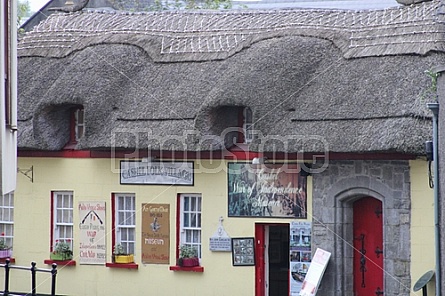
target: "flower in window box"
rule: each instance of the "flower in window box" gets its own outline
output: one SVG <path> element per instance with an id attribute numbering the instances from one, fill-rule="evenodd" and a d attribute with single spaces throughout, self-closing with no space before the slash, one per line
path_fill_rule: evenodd
<path id="1" fill-rule="evenodd" d="M 3 233 L 1 233 L 0 246 L 0 258 L 11 258 L 12 256 L 12 250 L 10 246 L 6 245 L 4 237 L 6 235 Z"/>
<path id="2" fill-rule="evenodd" d="M 178 265 L 184 267 L 190 267 L 199 266 L 199 259 L 197 256 L 197 251 L 195 247 L 188 245 L 182 245 L 180 248 L 180 256 L 178 259 Z"/>
<path id="3" fill-rule="evenodd" d="M 50 255 L 51 260 L 71 260 L 73 256 L 73 251 L 72 253 L 71 247 L 70 240 L 62 241 L 56 240 L 56 243 L 54 247 L 53 251 Z"/>
<path id="4" fill-rule="evenodd" d="M 133 263 L 134 261 L 134 255 L 132 254 L 127 254 L 122 244 L 119 243 L 115 245 L 113 249 L 113 254 L 112 258 L 114 263 L 123 263 L 121 264 Z"/>

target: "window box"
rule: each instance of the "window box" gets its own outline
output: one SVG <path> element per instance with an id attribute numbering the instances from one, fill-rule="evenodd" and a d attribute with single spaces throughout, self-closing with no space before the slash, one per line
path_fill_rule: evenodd
<path id="1" fill-rule="evenodd" d="M 65 261 L 70 260 L 72 259 L 72 255 L 69 255 L 57 253 L 50 253 L 50 259 L 54 261 Z"/>
<path id="2" fill-rule="evenodd" d="M 192 267 L 199 266 L 199 258 L 195 257 L 191 258 L 179 258 L 178 261 L 178 265 L 182 267 Z"/>
<path id="3" fill-rule="evenodd" d="M 134 263 L 134 256 L 133 254 L 130 254 L 126 255 L 113 255 L 113 263 L 119 264 L 123 264 Z"/>
<path id="4" fill-rule="evenodd" d="M 200 273 L 204 272 L 204 267 L 202 266 L 189 267 L 175 266 L 171 266 L 168 268 L 172 271 L 181 271 L 196 272 Z"/>
<path id="5" fill-rule="evenodd" d="M 44 259 L 44 264 L 51 265 L 54 263 L 55 263 L 59 266 L 74 266 L 76 265 L 76 261 L 74 260 L 58 260 L 46 259 L 45 261 Z"/>
<path id="6" fill-rule="evenodd" d="M 11 258 L 12 256 L 12 251 L 11 249 L 7 249 L 5 250 L 0 250 L 0 258 Z"/>
<path id="7" fill-rule="evenodd" d="M 106 263 L 106 267 L 113 268 L 119 268 L 134 269 L 138 269 L 138 264 L 134 263 L 125 263 L 127 264 L 121 263 Z"/>

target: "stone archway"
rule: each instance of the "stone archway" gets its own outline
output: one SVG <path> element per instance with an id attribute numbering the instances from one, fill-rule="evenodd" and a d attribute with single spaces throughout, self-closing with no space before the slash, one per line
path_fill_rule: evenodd
<path id="1" fill-rule="evenodd" d="M 313 247 L 319 247 L 332 252 L 331 260 L 323 279 L 323 283 L 319 290 L 319 296 L 338 295 L 353 296 L 353 279 L 352 275 L 353 259 L 353 202 L 363 197 L 369 196 L 382 201 L 383 220 L 383 236 L 385 255 L 384 263 L 385 271 L 384 279 L 385 295 L 409 295 L 410 279 L 410 194 L 409 165 L 408 161 L 389 162 L 377 161 L 330 161 L 328 169 L 319 174 L 314 174 L 313 179 Z"/>

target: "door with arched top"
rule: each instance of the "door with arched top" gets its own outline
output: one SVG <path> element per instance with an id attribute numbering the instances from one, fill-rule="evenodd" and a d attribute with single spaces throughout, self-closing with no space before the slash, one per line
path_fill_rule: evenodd
<path id="1" fill-rule="evenodd" d="M 383 218 L 382 203 L 380 200 L 370 197 L 365 197 L 358 200 L 353 203 L 353 236 L 354 240 L 353 244 L 354 248 L 353 268 L 354 284 L 354 296 L 379 296 L 384 295 L 383 258 L 384 260 L 383 239 Z"/>

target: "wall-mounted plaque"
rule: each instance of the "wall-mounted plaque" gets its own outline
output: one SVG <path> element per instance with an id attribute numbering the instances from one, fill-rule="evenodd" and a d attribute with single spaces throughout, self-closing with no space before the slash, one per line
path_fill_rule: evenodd
<path id="1" fill-rule="evenodd" d="M 219 225 L 217 230 L 213 235 L 213 236 L 209 238 L 209 250 L 212 251 L 229 252 L 232 250 L 231 245 L 231 239 L 226 232 L 222 224 L 223 219 L 221 216 L 219 219 Z"/>
<path id="2" fill-rule="evenodd" d="M 243 238 L 232 238 L 232 262 L 233 266 L 251 266 L 255 265 L 254 238 L 245 237 Z"/>

